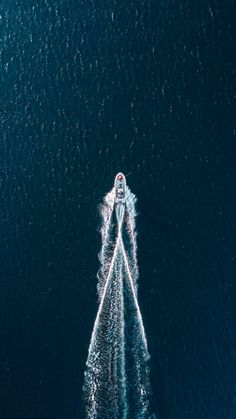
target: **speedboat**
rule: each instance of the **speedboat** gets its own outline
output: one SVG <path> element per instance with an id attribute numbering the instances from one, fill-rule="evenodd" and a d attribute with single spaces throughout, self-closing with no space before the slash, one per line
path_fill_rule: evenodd
<path id="1" fill-rule="evenodd" d="M 125 203 L 126 195 L 126 180 L 124 175 L 121 172 L 116 175 L 114 184 L 115 190 L 115 202 L 118 203 Z"/>
<path id="2" fill-rule="evenodd" d="M 116 175 L 114 184 L 115 192 L 115 203 L 117 220 L 120 226 L 122 224 L 125 210 L 126 190 L 126 181 L 125 176 L 120 172 Z"/>

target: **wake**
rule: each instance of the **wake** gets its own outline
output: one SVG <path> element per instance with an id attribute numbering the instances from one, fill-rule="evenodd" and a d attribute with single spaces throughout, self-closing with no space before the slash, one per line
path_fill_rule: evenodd
<path id="1" fill-rule="evenodd" d="M 99 304 L 88 352 L 83 390 L 85 403 L 86 418 L 100 419 L 137 419 L 150 418 L 149 409 L 150 391 L 148 362 L 149 356 L 143 323 L 137 297 L 138 264 L 136 255 L 137 251 L 135 223 L 136 214 L 135 209 L 136 196 L 126 186 L 126 196 L 124 220 L 119 223 L 116 218 L 115 203 L 115 193 L 114 189 L 106 195 L 101 209 L 102 221 L 101 233 L 102 237 L 102 246 L 99 256 L 101 265 L 98 274 L 98 288 Z"/>

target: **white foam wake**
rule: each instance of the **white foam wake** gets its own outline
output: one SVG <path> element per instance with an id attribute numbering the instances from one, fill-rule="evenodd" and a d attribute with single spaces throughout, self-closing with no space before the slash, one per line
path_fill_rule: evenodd
<path id="1" fill-rule="evenodd" d="M 101 265 L 98 275 L 98 288 L 99 304 L 88 352 L 83 390 L 85 403 L 86 418 L 133 419 L 149 418 L 149 400 L 150 396 L 149 373 L 147 362 L 149 358 L 145 333 L 137 296 L 138 267 L 136 254 L 137 250 L 135 223 L 136 214 L 135 209 L 136 198 L 127 186 L 125 216 L 122 226 L 117 224 L 114 203 L 114 189 L 105 196 L 104 202 L 101 208 L 102 222 L 101 232 L 102 236 L 102 246 L 99 256 Z"/>

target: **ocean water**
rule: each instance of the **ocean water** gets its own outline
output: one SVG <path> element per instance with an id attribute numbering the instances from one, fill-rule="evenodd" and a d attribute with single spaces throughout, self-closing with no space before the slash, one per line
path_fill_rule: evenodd
<path id="1" fill-rule="evenodd" d="M 236 414 L 236 299 L 235 206 L 236 202 L 235 137 L 235 42 L 234 1 L 144 1 L 42 0 L 38 2 L 10 0 L 0 2 L 0 271 L 0 417 L 4 419 L 63 419 L 84 418 L 82 389 L 89 342 L 97 309 L 97 272 L 99 268 L 98 254 L 101 245 L 99 205 L 105 195 L 112 187 L 116 173 L 120 170 L 126 174 L 128 184 L 137 197 L 137 236 L 139 271 L 139 300 L 148 341 L 154 410 L 160 419 L 234 419 Z"/>

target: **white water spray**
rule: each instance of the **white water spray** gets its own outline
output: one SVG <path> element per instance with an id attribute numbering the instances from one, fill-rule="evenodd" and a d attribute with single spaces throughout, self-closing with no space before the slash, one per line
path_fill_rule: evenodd
<path id="1" fill-rule="evenodd" d="M 124 208 L 124 215 L 120 216 L 120 222 L 116 220 L 115 188 L 106 195 L 101 209 L 102 221 L 102 246 L 99 256 L 101 265 L 98 275 L 98 286 L 99 306 L 93 329 L 86 366 L 84 385 L 83 389 L 87 419 L 145 419 L 150 417 L 149 410 L 150 392 L 148 362 L 149 357 L 146 338 L 141 314 L 137 297 L 137 289 L 138 269 L 136 253 L 137 249 L 135 226 L 135 207 L 136 197 L 126 186 L 126 198 Z"/>

